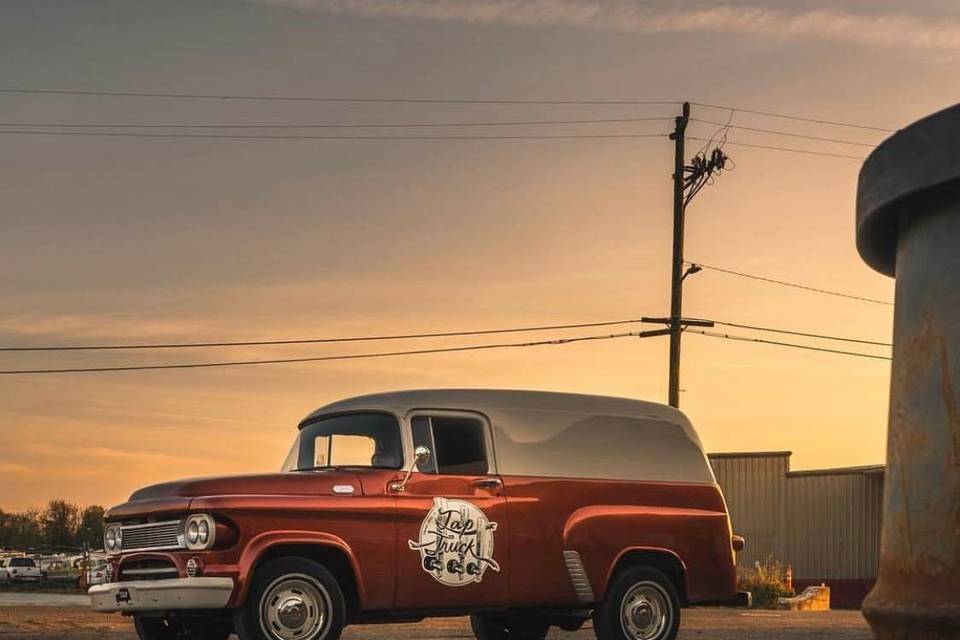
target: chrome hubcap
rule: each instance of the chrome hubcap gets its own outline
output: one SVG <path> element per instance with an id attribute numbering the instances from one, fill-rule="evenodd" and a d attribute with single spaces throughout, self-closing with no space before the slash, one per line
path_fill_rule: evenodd
<path id="1" fill-rule="evenodd" d="M 276 640 L 315 640 L 321 638 L 326 632 L 329 626 L 330 598 L 325 589 L 310 576 L 297 574 L 284 576 L 274 581 L 265 591 L 260 603 L 260 611 L 261 627 L 267 636 Z"/>
<path id="2" fill-rule="evenodd" d="M 669 598 L 662 588 L 656 583 L 644 581 L 636 584 L 628 590 L 621 604 L 621 626 L 625 635 L 633 640 L 655 640 L 661 637 L 672 624 L 672 615 Z"/>
<path id="3" fill-rule="evenodd" d="M 280 602 L 277 607 L 277 616 L 280 623 L 285 627 L 289 629 L 298 629 L 304 626 L 308 616 L 307 607 L 301 597 L 293 596 L 285 599 Z"/>

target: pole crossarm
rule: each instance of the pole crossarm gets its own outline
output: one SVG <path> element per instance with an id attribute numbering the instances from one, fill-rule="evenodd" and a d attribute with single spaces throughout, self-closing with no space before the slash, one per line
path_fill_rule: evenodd
<path id="1" fill-rule="evenodd" d="M 662 329 L 639 332 L 636 333 L 636 337 L 644 338 L 668 335 L 672 334 L 672 330 L 668 328 Z"/>
<path id="2" fill-rule="evenodd" d="M 712 321 L 684 318 L 677 319 L 678 323 L 685 326 L 714 327 L 715 323 Z M 664 317 L 643 317 L 640 322 L 652 324 L 661 324 L 670 325 L 674 322 L 672 318 Z"/>

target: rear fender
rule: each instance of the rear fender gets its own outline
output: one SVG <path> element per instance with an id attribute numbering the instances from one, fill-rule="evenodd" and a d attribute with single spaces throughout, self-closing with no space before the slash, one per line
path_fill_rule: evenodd
<path id="1" fill-rule="evenodd" d="M 655 553 L 676 561 L 681 569 L 682 581 L 677 587 L 690 601 L 719 600 L 735 592 L 735 576 L 730 545 L 727 513 L 688 508 L 624 505 L 593 505 L 576 510 L 566 522 L 563 533 L 564 550 L 577 551 L 597 600 L 602 599 L 620 562 L 636 553 Z"/>

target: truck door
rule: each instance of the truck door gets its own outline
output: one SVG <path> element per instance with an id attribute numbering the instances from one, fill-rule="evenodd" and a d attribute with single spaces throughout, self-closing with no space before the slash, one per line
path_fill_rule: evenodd
<path id="1" fill-rule="evenodd" d="M 479 414 L 443 411 L 416 412 L 410 420 L 414 447 L 428 447 L 430 458 L 412 474 L 404 490 L 397 493 L 397 608 L 423 610 L 502 605 L 508 604 L 508 526 L 502 480 L 496 472 L 489 423 Z"/>

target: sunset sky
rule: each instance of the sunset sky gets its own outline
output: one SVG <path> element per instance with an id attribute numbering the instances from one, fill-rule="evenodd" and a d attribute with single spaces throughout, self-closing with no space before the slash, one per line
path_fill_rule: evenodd
<path id="1" fill-rule="evenodd" d="M 672 144 L 666 139 L 369 141 L 156 139 L 10 135 L 0 135 L 0 346 L 327 337 L 587 322 L 669 313 Z M 694 101 L 895 128 L 955 102 L 960 51 L 960 5 L 948 2 L 894 0 L 708 2 L 548 0 L 182 0 L 178 2 L 6 0 L 0 8 L 0 88 L 19 88 L 293 96 Z M 666 337 L 374 360 L 197 370 L 0 377 L 0 509 L 24 509 L 58 496 L 81 503 L 117 504 L 138 486 L 175 477 L 278 469 L 300 418 L 328 401 L 365 392 L 416 387 L 526 387 L 666 400 Z M 686 256 L 697 262 L 892 301 L 893 281 L 871 271 L 855 253 L 853 221 L 858 161 L 733 146 L 741 142 L 863 156 L 869 148 L 731 130 L 727 149 L 737 166 L 701 192 L 688 211 Z M 795 468 L 872 464 L 884 461 L 889 362 L 691 336 L 684 337 L 682 403 L 709 451 L 793 450 Z M 0 130 L 18 129 L 17 123 L 287 124 L 549 120 L 675 116 L 674 106 L 357 104 L 157 99 L 0 93 Z M 886 341 L 891 337 L 892 307 L 811 293 L 705 271 L 686 280 L 685 314 L 734 322 Z M 504 341 L 482 337 L 412 342 L 114 353 L 0 353 L 0 369 L 280 358 Z M 671 122 L 429 130 L 425 133 L 666 133 Z M 875 144 L 885 134 L 735 113 L 732 123 Z M 615 332 L 617 327 L 511 336 L 508 341 Z M 726 122 L 731 112 L 694 106 L 694 118 Z M 884 349 L 789 338 L 813 344 L 883 354 Z M 693 122 L 690 135 L 709 138 L 717 126 Z M 424 130 L 374 130 L 408 136 Z"/>

